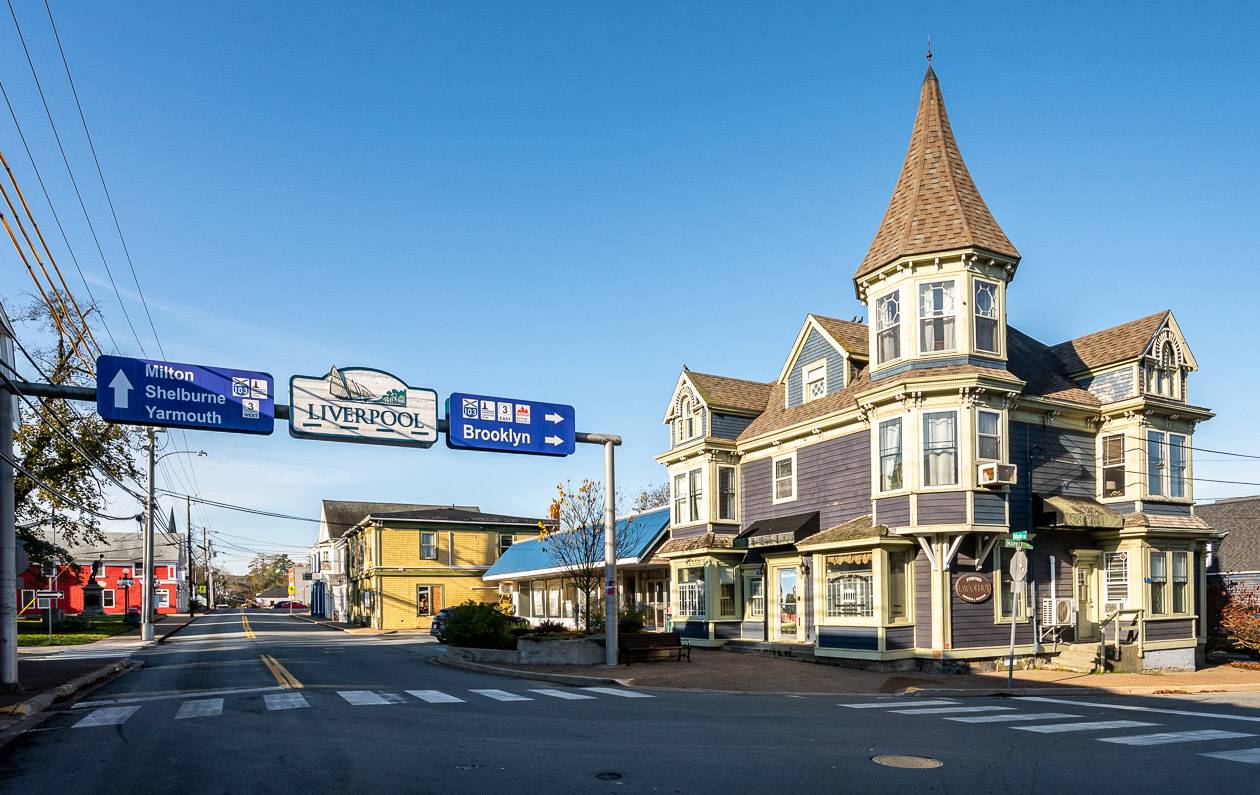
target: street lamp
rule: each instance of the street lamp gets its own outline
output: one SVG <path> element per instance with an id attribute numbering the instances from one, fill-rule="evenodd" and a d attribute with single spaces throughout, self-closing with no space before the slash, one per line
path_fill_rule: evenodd
<path id="1" fill-rule="evenodd" d="M 154 639 L 154 631 L 152 619 L 153 587 L 154 583 L 153 570 L 154 542 L 153 533 L 155 506 L 155 468 L 157 463 L 166 457 L 183 454 L 203 457 L 208 454 L 203 450 L 193 451 L 186 450 L 172 451 L 156 456 L 156 431 L 150 427 L 147 431 L 148 442 L 147 491 L 146 509 L 144 515 L 144 532 L 143 555 L 144 578 L 142 584 L 142 640 L 147 641 Z"/>

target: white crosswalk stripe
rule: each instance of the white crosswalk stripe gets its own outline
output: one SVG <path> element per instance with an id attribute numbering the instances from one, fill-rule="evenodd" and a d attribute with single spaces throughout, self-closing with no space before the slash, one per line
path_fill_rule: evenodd
<path id="1" fill-rule="evenodd" d="M 466 703 L 465 700 L 436 690 L 407 690 L 406 693 L 428 703 Z"/>
<path id="2" fill-rule="evenodd" d="M 138 710 L 140 706 L 121 706 L 119 707 L 104 707 L 96 709 L 74 724 L 73 728 L 84 728 L 122 724 Z"/>
<path id="3" fill-rule="evenodd" d="M 502 690 L 492 689 L 474 689 L 469 691 L 492 699 L 498 701 L 510 702 L 513 701 L 530 701 L 534 699 L 513 694 Z"/>
<path id="4" fill-rule="evenodd" d="M 395 694 L 382 694 L 371 691 L 336 691 L 348 703 L 355 706 L 393 704 L 404 703 L 406 700 Z"/>
<path id="5" fill-rule="evenodd" d="M 1216 758 L 1250 764 L 1260 764 L 1260 748 L 1251 748 L 1238 750 L 1202 753 L 1201 756 Z"/>
<path id="6" fill-rule="evenodd" d="M 311 707 L 302 694 L 294 692 L 283 692 L 264 695 L 264 702 L 267 710 L 270 711 L 305 708 Z"/>
<path id="7" fill-rule="evenodd" d="M 216 716 L 222 713 L 224 701 L 222 698 L 212 698 L 186 701 L 182 703 L 174 719 L 183 719 Z"/>
<path id="8" fill-rule="evenodd" d="M 598 693 L 626 698 L 652 698 L 653 696 L 646 694 L 624 689 L 599 687 L 586 687 L 581 689 L 585 691 Z"/>
<path id="9" fill-rule="evenodd" d="M 593 699 L 596 697 L 569 691 L 554 689 L 531 689 L 530 692 L 536 693 L 556 698 L 568 700 L 576 700 Z"/>
<path id="10" fill-rule="evenodd" d="M 1158 745 L 1251 737 L 1256 735 L 1246 733 L 1217 730 L 1198 730 L 1196 731 L 1168 732 L 1142 735 L 1096 738 L 1102 742 L 1135 746 Z"/>
<path id="11" fill-rule="evenodd" d="M 1157 724 L 1136 721 L 1118 720 L 1111 721 L 1099 721 L 1055 724 L 1050 724 L 1035 726 L 1012 726 L 1011 729 L 1041 733 L 1056 733 L 1128 728 L 1138 728 L 1159 725 Z"/>
<path id="12" fill-rule="evenodd" d="M 912 703 L 916 706 L 920 707 L 954 705 L 959 702 L 951 700 L 925 700 L 916 702 L 911 702 L 905 699 L 899 699 L 880 702 L 870 702 L 843 704 L 838 704 L 838 706 L 855 709 L 888 708 L 895 707 L 903 707 L 908 706 Z"/>
<path id="13" fill-rule="evenodd" d="M 923 715 L 1003 711 L 1013 711 L 1014 707 L 998 706 L 955 706 L 951 707 L 944 707 L 891 710 L 892 714 Z"/>
<path id="14" fill-rule="evenodd" d="M 1082 716 L 1062 713 L 1017 713 L 1013 714 L 955 717 L 946 717 L 945 720 L 968 723 L 1022 722 L 1028 721 L 1051 720 L 1070 718 L 1078 718 Z"/>

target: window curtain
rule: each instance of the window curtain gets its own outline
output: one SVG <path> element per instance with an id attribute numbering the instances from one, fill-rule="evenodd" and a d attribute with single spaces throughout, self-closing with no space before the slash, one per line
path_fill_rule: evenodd
<path id="1" fill-rule="evenodd" d="M 951 413 L 925 414 L 924 422 L 925 485 L 934 486 L 952 484 L 956 482 L 956 417 Z"/>

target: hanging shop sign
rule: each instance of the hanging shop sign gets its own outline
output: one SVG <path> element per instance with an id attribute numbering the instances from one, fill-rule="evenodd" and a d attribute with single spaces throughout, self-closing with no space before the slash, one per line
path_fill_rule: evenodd
<path id="1" fill-rule="evenodd" d="M 991 579 L 984 575 L 972 573 L 960 575 L 955 581 L 954 586 L 955 593 L 962 601 L 970 603 L 982 603 L 992 597 L 993 587 Z"/>
<path id="2" fill-rule="evenodd" d="M 407 446 L 428 448 L 438 440 L 437 392 L 430 389 L 411 387 L 392 374 L 371 368 L 338 368 L 334 365 L 325 376 L 293 376 L 290 380 L 290 435 L 297 438 Z"/>

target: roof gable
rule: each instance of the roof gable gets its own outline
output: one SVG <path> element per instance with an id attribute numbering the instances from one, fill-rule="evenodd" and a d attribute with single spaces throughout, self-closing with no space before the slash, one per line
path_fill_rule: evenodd
<path id="1" fill-rule="evenodd" d="M 668 422 L 673 418 L 678 405 L 678 399 L 684 386 L 688 386 L 710 411 L 727 412 L 748 415 L 757 415 L 764 410 L 769 394 L 771 384 L 767 383 L 684 370 L 677 385 L 663 421 Z"/>
<path id="2" fill-rule="evenodd" d="M 923 81 L 916 118 L 902 169 L 885 214 L 868 251 L 854 277 L 859 279 L 904 256 L 973 247 L 1017 260 L 1019 253 L 997 223 L 979 193 L 964 162 L 951 128 L 937 77 L 930 65 Z"/>
<path id="3" fill-rule="evenodd" d="M 865 324 L 825 317 L 811 313 L 805 319 L 777 379 L 778 383 L 785 383 L 812 332 L 816 332 L 832 347 L 845 358 L 852 357 L 864 360 L 867 358 L 867 333 Z"/>
<path id="4" fill-rule="evenodd" d="M 1155 336 L 1163 327 L 1172 314 L 1168 309 L 1054 345 L 1050 349 L 1068 374 L 1073 376 L 1110 365 L 1138 359 L 1147 351 Z"/>

